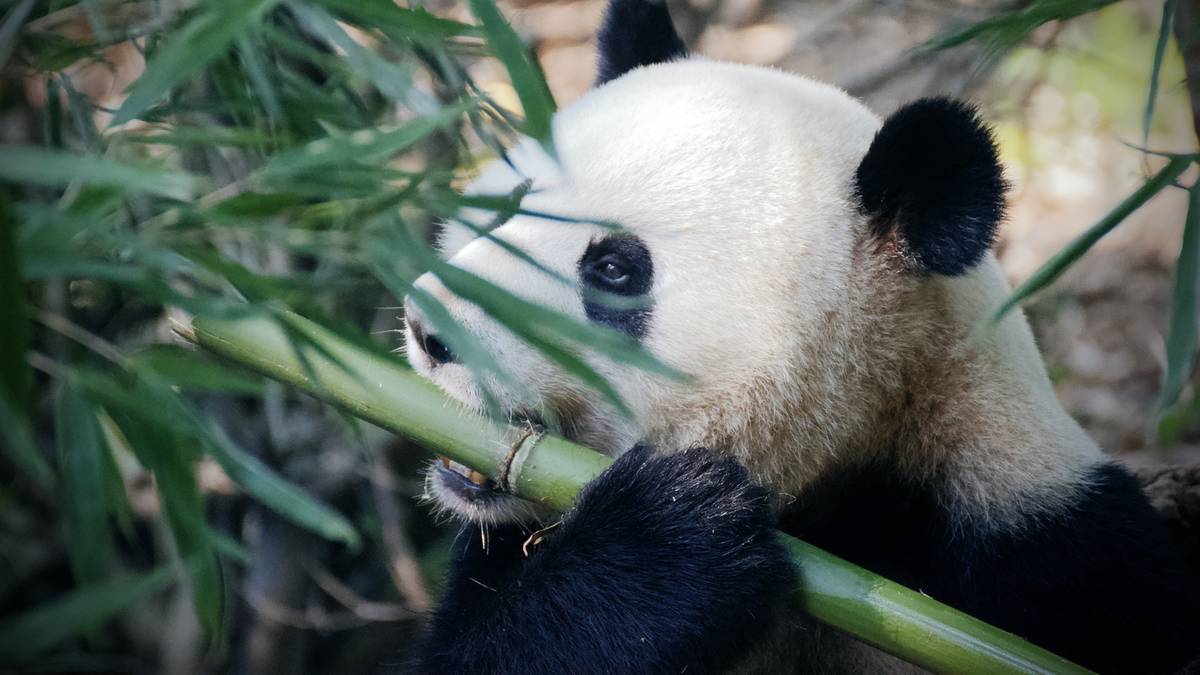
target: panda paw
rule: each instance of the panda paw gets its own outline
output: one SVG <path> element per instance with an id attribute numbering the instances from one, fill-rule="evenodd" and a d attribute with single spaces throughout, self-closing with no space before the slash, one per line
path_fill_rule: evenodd
<path id="1" fill-rule="evenodd" d="M 462 672 L 531 673 L 578 672 L 580 663 L 599 673 L 723 672 L 753 649 L 779 618 L 794 578 L 789 559 L 775 536 L 766 492 L 751 483 L 741 465 L 700 448 L 662 457 L 640 446 L 626 453 L 587 487 L 561 525 L 546 527 L 528 538 L 515 531 L 495 530 L 490 552 L 481 550 L 460 560 L 423 650 L 421 672 Z"/>
<path id="2" fill-rule="evenodd" d="M 701 447 L 669 455 L 658 455 L 649 446 L 637 446 L 623 455 L 602 475 L 585 487 L 570 520 L 576 527 L 582 521 L 594 521 L 597 527 L 617 533 L 622 531 L 637 535 L 633 541 L 652 541 L 661 546 L 697 552 L 728 553 L 757 546 L 769 546 L 773 543 L 772 516 L 766 492 L 750 482 L 746 470 L 733 459 L 722 457 Z"/>
<path id="3" fill-rule="evenodd" d="M 622 595 L 632 601 L 623 613 L 641 634 L 651 625 L 658 635 L 647 637 L 673 656 L 665 662 L 703 672 L 746 650 L 762 634 L 784 604 L 795 575 L 787 553 L 777 539 L 767 492 L 750 482 L 746 470 L 735 461 L 700 448 L 669 455 L 656 455 L 650 448 L 638 446 L 626 453 L 585 489 L 563 527 L 560 551 L 587 552 L 585 557 L 575 557 L 574 579 L 598 579 L 597 590 L 608 595 L 611 581 L 619 580 Z"/>

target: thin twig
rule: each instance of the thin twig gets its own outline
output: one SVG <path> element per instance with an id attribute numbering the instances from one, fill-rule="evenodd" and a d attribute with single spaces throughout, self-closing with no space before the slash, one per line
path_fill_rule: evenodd
<path id="1" fill-rule="evenodd" d="M 384 547 L 387 555 L 389 575 L 407 605 L 418 612 L 425 612 L 431 608 L 432 601 L 421 574 L 419 566 L 406 532 L 399 502 L 386 486 L 393 483 L 390 472 L 382 458 L 377 456 L 372 464 L 371 489 L 380 519 Z"/>
<path id="2" fill-rule="evenodd" d="M 103 338 L 71 321 L 61 314 L 53 313 L 43 309 L 38 311 L 35 315 L 36 320 L 43 325 L 69 338 L 110 361 L 120 365 L 125 362 L 125 358 L 120 349 Z"/>
<path id="3" fill-rule="evenodd" d="M 352 589 L 326 570 L 318 566 L 306 564 L 305 568 L 319 588 L 345 608 L 357 616 L 367 621 L 378 622 L 394 622 L 418 617 L 420 613 L 402 605 L 394 603 L 387 603 L 369 600 L 359 595 Z"/>

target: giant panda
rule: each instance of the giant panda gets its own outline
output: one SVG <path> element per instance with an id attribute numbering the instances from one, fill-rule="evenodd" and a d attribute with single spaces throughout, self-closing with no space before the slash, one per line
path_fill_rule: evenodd
<path id="1" fill-rule="evenodd" d="M 1025 319 L 1014 312 L 984 335 L 972 331 L 1009 293 L 990 247 L 1003 212 L 1005 184 L 993 139 L 973 108 L 947 99 L 919 100 L 882 119 L 836 87 L 766 68 L 722 63 L 687 54 L 663 5 L 646 0 L 611 0 L 601 31 L 599 85 L 553 118 L 554 157 L 534 140 L 524 140 L 484 170 L 466 191 L 490 196 L 524 190 L 526 212 L 498 222 L 493 213 L 464 211 L 465 224 L 448 223 L 437 243 L 447 262 L 559 312 L 624 332 L 662 361 L 694 376 L 687 383 L 661 378 L 590 352 L 583 357 L 614 386 L 633 414 L 627 415 L 427 273 L 415 282 L 503 364 L 513 381 L 470 372 L 412 297 L 407 302 L 406 350 L 414 368 L 469 409 L 484 410 L 483 383 L 513 418 L 550 423 L 555 432 L 616 458 L 567 514 L 546 513 L 449 460 L 433 464 L 427 489 L 438 506 L 466 520 L 446 589 L 414 669 L 432 673 L 902 672 L 912 667 L 809 619 L 785 601 L 793 572 L 774 531 L 780 529 L 1101 672 L 1172 673 L 1200 653 L 1200 592 L 1132 477 L 1106 457 L 1057 403 Z M 511 254 L 517 246 L 546 269 Z"/>

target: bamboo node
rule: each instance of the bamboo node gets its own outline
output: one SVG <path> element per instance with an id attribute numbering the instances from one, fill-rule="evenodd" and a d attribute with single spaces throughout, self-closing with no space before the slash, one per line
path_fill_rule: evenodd
<path id="1" fill-rule="evenodd" d="M 545 434 L 545 429 L 530 422 L 511 446 L 502 463 L 498 482 L 500 489 L 515 494 L 515 486 L 519 477 L 520 471 L 530 451 L 541 439 Z M 534 440 L 529 442 L 530 437 Z"/>

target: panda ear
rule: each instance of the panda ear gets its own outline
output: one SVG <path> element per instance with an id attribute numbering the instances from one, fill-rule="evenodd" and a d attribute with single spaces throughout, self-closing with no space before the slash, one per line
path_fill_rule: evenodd
<path id="1" fill-rule="evenodd" d="M 960 275 L 980 261 L 993 243 L 998 223 L 1003 219 L 1005 183 L 993 137 L 972 106 L 945 98 L 932 98 L 909 103 L 886 120 L 858 168 L 855 179 L 862 209 L 871 217 L 873 234 L 883 241 L 894 241 L 926 271 L 945 275 Z"/>
<path id="2" fill-rule="evenodd" d="M 686 48 L 674 28 L 664 0 L 610 0 L 598 37 L 599 49 L 599 68 L 597 84 L 603 84 L 637 67 L 672 60 L 686 55 Z"/>

